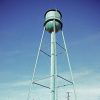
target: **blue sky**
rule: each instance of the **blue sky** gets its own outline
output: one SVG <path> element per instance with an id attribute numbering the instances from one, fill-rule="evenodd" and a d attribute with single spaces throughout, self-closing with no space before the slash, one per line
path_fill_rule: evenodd
<path id="1" fill-rule="evenodd" d="M 60 10 L 63 16 L 63 29 L 67 43 L 71 62 L 74 75 L 77 88 L 78 96 L 78 100 L 84 100 L 82 99 L 90 100 L 98 100 L 99 97 L 100 99 L 100 69 L 99 71 L 100 65 L 100 11 L 100 1 L 98 0 L 54 0 L 56 1 L 50 0 L 0 0 L 0 100 L 18 100 L 19 98 L 23 98 L 23 100 L 26 100 L 29 82 L 30 78 L 31 80 L 34 65 L 40 39 L 42 34 L 44 19 L 44 15 L 47 10 L 52 8 L 56 8 Z M 37 74 L 40 75 L 44 75 L 48 73 L 49 73 L 50 65 L 50 59 L 45 56 L 42 53 L 40 56 L 38 68 Z M 44 38 L 42 49 L 49 53 L 50 35 L 51 34 L 45 33 L 45 40 Z M 60 60 L 60 56 L 59 54 L 58 63 L 59 70 L 61 70 L 63 74 L 65 73 L 63 69 L 65 68 L 64 65 L 65 64 L 64 59 Z M 61 34 L 59 31 L 58 35 L 57 40 L 62 44 Z M 59 51 L 61 52 L 61 50 L 59 47 Z M 89 97 L 93 97 L 91 98 L 89 99 Z M 42 67 L 40 66 L 39 65 L 42 65 Z M 60 67 L 63 66 L 62 68 Z"/>

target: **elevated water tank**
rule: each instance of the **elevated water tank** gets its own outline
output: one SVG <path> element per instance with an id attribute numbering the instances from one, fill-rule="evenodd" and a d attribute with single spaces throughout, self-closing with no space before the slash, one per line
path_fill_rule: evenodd
<path id="1" fill-rule="evenodd" d="M 55 32 L 57 32 L 61 30 L 62 28 L 62 21 L 61 23 L 62 16 L 60 12 L 60 11 L 53 9 L 49 10 L 45 13 L 45 20 L 44 27 L 45 25 L 45 30 L 51 33 L 54 31 L 54 27 L 55 28 Z"/>

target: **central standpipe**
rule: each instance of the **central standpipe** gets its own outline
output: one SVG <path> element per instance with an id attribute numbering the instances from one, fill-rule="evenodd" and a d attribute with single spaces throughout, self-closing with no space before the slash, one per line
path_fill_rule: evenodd
<path id="1" fill-rule="evenodd" d="M 51 35 L 51 100 L 55 100 L 56 96 L 56 87 L 54 86 L 56 86 L 55 82 L 56 84 L 56 36 L 55 32 L 52 32 Z"/>
<path id="2" fill-rule="evenodd" d="M 50 74 L 51 78 L 50 86 L 51 92 L 51 100 L 56 100 L 56 79 L 57 73 L 56 75 L 57 70 L 56 65 L 56 54 L 57 56 L 56 51 L 56 33 L 62 29 L 62 24 L 61 20 L 62 16 L 60 12 L 60 11 L 53 9 L 50 10 L 45 13 L 45 23 L 44 24 L 45 30 L 51 34 L 51 76 Z"/>

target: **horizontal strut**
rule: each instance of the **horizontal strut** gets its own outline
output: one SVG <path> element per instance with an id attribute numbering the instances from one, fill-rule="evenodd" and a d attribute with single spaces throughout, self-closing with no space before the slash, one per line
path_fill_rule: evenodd
<path id="1" fill-rule="evenodd" d="M 37 80 L 35 80 L 35 82 L 44 80 L 49 78 L 53 76 L 48 76 Z"/>
<path id="2" fill-rule="evenodd" d="M 57 87 L 57 88 L 64 87 L 72 84 L 68 84 L 66 85 L 62 85 Z"/>

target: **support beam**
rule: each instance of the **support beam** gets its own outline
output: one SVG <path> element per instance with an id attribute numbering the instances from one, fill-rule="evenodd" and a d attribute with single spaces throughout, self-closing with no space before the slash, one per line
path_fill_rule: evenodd
<path id="1" fill-rule="evenodd" d="M 66 49 L 57 42 L 56 43 L 57 45 L 63 49 L 66 50 Z"/>
<path id="2" fill-rule="evenodd" d="M 43 87 L 50 89 L 50 87 L 48 87 L 39 83 L 34 82 L 32 83 L 40 86 Z"/>
<path id="3" fill-rule="evenodd" d="M 57 88 L 65 87 L 66 86 L 70 85 L 72 84 L 69 84 L 65 85 L 57 86 Z"/>
<path id="4" fill-rule="evenodd" d="M 37 80 L 35 80 L 35 82 L 44 80 L 49 78 L 53 76 L 48 76 Z"/>
<path id="5" fill-rule="evenodd" d="M 53 32 L 51 34 L 51 77 L 52 75 L 51 80 L 51 100 L 56 100 L 56 83 L 55 85 L 56 81 L 55 83 L 56 79 L 56 34 L 57 33 Z"/>
<path id="6" fill-rule="evenodd" d="M 49 57 L 51 57 L 51 56 L 42 50 L 40 50 L 40 51 Z"/>
<path id="7" fill-rule="evenodd" d="M 70 81 L 58 75 L 57 74 L 58 77 L 72 84 L 74 83 Z"/>

